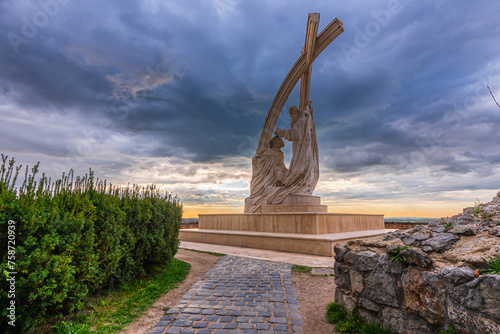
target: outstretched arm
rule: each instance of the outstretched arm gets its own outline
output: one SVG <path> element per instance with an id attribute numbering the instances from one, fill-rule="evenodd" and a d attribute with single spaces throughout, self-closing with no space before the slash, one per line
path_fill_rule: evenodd
<path id="1" fill-rule="evenodd" d="M 280 128 L 276 128 L 275 134 L 280 137 L 287 139 L 289 141 L 293 141 L 293 133 L 292 129 L 286 130 L 284 130 Z"/>

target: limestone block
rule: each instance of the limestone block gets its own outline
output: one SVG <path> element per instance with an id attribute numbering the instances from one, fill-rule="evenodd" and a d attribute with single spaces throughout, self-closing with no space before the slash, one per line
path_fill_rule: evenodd
<path id="1" fill-rule="evenodd" d="M 380 323 L 380 320 L 376 313 L 366 310 L 362 309 L 358 309 L 357 311 L 360 316 L 369 322 L 376 323 Z"/>
<path id="2" fill-rule="evenodd" d="M 413 234 L 422 230 L 423 226 L 417 226 L 413 228 L 406 231 L 407 234 Z"/>
<path id="3" fill-rule="evenodd" d="M 471 236 L 476 234 L 477 232 L 477 227 L 471 224 L 466 224 L 468 225 L 456 225 L 448 231 L 451 233 L 460 235 Z"/>
<path id="4" fill-rule="evenodd" d="M 474 279 L 474 271 L 470 268 L 466 267 L 450 268 L 445 267 L 445 268 L 440 269 L 439 274 L 442 277 L 450 283 L 457 285 L 461 284 L 466 283 Z"/>
<path id="5" fill-rule="evenodd" d="M 400 303 L 398 302 L 397 293 L 397 281 L 390 275 L 380 268 L 378 268 L 371 276 L 365 279 L 365 288 L 362 297 L 366 298 L 376 303 L 387 305 L 395 307 L 399 307 Z"/>
<path id="6" fill-rule="evenodd" d="M 377 304 L 367 299 L 363 298 L 359 298 L 359 306 L 371 311 L 378 312 L 381 310 L 381 307 Z"/>
<path id="7" fill-rule="evenodd" d="M 352 312 L 357 308 L 358 302 L 357 298 L 348 294 L 344 293 L 338 286 L 335 291 L 335 296 L 334 301 L 338 304 L 345 306 L 348 311 Z"/>
<path id="8" fill-rule="evenodd" d="M 357 298 L 353 296 L 345 294 L 343 296 L 343 304 L 346 308 L 348 311 L 353 312 L 357 307 Z"/>
<path id="9" fill-rule="evenodd" d="M 457 329 L 463 332 L 470 333 L 498 334 L 500 333 L 500 327 L 498 323 L 490 319 L 485 318 L 479 314 L 472 312 L 461 305 L 454 304 L 452 301 L 448 303 L 447 311 L 450 322 L 454 324 Z"/>
<path id="10" fill-rule="evenodd" d="M 408 246 L 416 246 L 416 247 L 420 246 L 422 241 L 429 239 L 429 235 L 425 233 L 417 233 L 406 237 L 402 239 L 404 244 Z"/>
<path id="11" fill-rule="evenodd" d="M 362 251 L 358 253 L 357 254 L 356 268 L 361 271 L 372 271 L 376 269 L 378 260 L 378 256 L 376 253 L 369 251 Z"/>
<path id="12" fill-rule="evenodd" d="M 338 304 L 342 304 L 343 300 L 343 296 L 344 294 L 341 289 L 340 289 L 338 285 L 335 289 L 334 298 L 334 302 Z"/>
<path id="13" fill-rule="evenodd" d="M 407 234 L 400 232 L 390 232 L 384 237 L 384 241 L 387 241 L 397 239 L 401 239 L 408 236 L 407 235 Z"/>
<path id="14" fill-rule="evenodd" d="M 350 281 L 349 272 L 346 267 L 335 261 L 334 266 L 334 282 L 337 286 L 344 290 L 349 291 L 351 290 L 351 285 Z"/>
<path id="15" fill-rule="evenodd" d="M 399 262 L 393 262 L 389 260 L 388 254 L 383 254 L 379 256 L 378 265 L 385 271 L 392 274 L 402 274 L 403 270 L 408 266 L 406 264 Z"/>
<path id="16" fill-rule="evenodd" d="M 401 251 L 401 255 L 403 258 L 408 264 L 417 266 L 423 268 L 429 268 L 433 266 L 433 260 L 430 258 L 431 257 L 421 250 L 417 248 L 409 248 Z"/>
<path id="17" fill-rule="evenodd" d="M 346 253 L 344 257 L 344 262 L 345 262 L 354 266 L 357 262 L 357 257 L 356 253 L 350 251 Z"/>
<path id="18" fill-rule="evenodd" d="M 499 322 L 500 322 L 500 275 L 481 275 L 480 277 L 466 284 L 469 289 L 469 292 L 465 301 L 465 305 L 468 305 L 481 311 L 481 313 Z"/>
<path id="19" fill-rule="evenodd" d="M 431 324 L 436 325 L 444 325 L 446 290 L 445 282 L 439 278 L 439 274 L 421 270 L 415 267 L 410 266 L 407 271 L 402 276 L 405 304 L 407 310 L 415 313 L 421 316 Z"/>
<path id="20" fill-rule="evenodd" d="M 391 329 L 396 332 L 401 333 L 404 331 L 406 323 L 404 316 L 404 312 L 398 309 L 393 308 L 389 307 L 385 307 L 382 311 L 382 322 L 383 326 Z"/>
<path id="21" fill-rule="evenodd" d="M 436 333 L 435 331 L 431 329 L 429 325 L 424 319 L 412 314 L 409 314 L 408 318 L 406 321 L 405 327 L 401 333 L 404 334 L 432 334 Z"/>
<path id="22" fill-rule="evenodd" d="M 347 251 L 347 249 L 343 246 L 339 244 L 335 244 L 334 246 L 335 258 L 334 256 L 335 261 L 340 262 L 342 262 Z"/>
<path id="23" fill-rule="evenodd" d="M 433 250 L 439 253 L 442 253 L 451 248 L 455 242 L 457 242 L 460 238 L 459 236 L 449 233 L 437 233 L 433 238 L 426 240 L 422 242 L 422 245 L 432 247 Z"/>
<path id="24" fill-rule="evenodd" d="M 361 293 L 363 289 L 363 277 L 361 273 L 355 270 L 351 270 L 350 269 L 349 274 L 352 290 L 356 293 Z"/>

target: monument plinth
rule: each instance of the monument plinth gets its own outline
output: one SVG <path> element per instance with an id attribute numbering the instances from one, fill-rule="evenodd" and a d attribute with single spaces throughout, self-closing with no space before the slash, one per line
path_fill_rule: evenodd
<path id="1" fill-rule="evenodd" d="M 256 248 L 319 255 L 332 256 L 335 243 L 355 238 L 371 237 L 385 232 L 383 215 L 351 214 L 329 213 L 326 205 L 322 205 L 320 197 L 312 195 L 319 178 L 319 154 L 313 110 L 309 96 L 312 65 L 314 59 L 344 30 L 341 20 L 335 19 L 316 37 L 320 14 L 309 14 L 308 18 L 305 43 L 302 52 L 280 87 L 270 107 L 261 132 L 256 153 L 252 160 L 252 178 L 250 186 L 250 196 L 245 199 L 244 214 L 199 214 L 198 229 L 180 230 L 180 240 L 187 241 Z M 300 78 L 301 82 L 299 107 L 293 106 L 288 109 L 291 122 L 289 130 L 275 128 L 277 120 L 288 98 Z M 288 169 L 284 163 L 284 156 L 281 148 L 285 146 L 284 139 L 292 143 L 292 158 Z"/>

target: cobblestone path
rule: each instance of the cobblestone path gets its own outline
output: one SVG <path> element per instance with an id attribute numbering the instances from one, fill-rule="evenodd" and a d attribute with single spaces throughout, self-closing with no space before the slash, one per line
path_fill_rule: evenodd
<path id="1" fill-rule="evenodd" d="M 232 256 L 225 256 L 206 273 L 202 280 L 195 283 L 192 287 L 182 298 L 181 302 L 174 308 L 170 309 L 167 313 L 149 333 L 176 334 L 232 334 L 302 333 L 302 324 L 295 293 L 291 280 L 291 264 L 264 261 Z"/>

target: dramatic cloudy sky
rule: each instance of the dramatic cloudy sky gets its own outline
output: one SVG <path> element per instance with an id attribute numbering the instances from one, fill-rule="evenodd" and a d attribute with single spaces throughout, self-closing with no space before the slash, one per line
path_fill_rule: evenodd
<path id="1" fill-rule="evenodd" d="M 82 175 L 91 167 L 97 175 L 115 184 L 154 183 L 182 197 L 186 218 L 205 212 L 242 212 L 251 174 L 251 161 L 261 128 L 274 94 L 301 51 L 308 12 L 321 12 L 320 31 L 337 16 L 346 29 L 314 62 L 311 89 L 319 142 L 321 175 L 316 191 L 333 212 L 371 212 L 394 216 L 443 216 L 455 214 L 476 200 L 489 201 L 500 189 L 500 111 L 486 87 L 500 100 L 500 2 L 488 0 L 468 1 L 393 0 L 389 1 L 328 0 L 115 0 L 111 1 L 43 0 L 1 0 L 0 11 L 0 151 L 26 166 L 41 161 L 41 170 L 55 178 L 72 168 Z M 278 122 L 278 127 L 290 127 L 286 109 Z M 298 88 L 288 99 L 286 107 L 298 103 Z M 287 142 L 286 161 L 290 161 L 291 153 Z"/>

